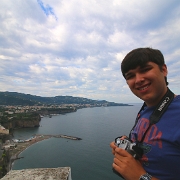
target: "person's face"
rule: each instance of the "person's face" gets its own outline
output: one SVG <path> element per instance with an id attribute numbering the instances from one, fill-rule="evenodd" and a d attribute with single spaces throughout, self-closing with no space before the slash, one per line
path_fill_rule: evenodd
<path id="1" fill-rule="evenodd" d="M 157 105 L 162 98 L 165 94 L 167 90 L 167 88 L 164 77 L 167 76 L 167 69 L 166 65 L 163 65 L 161 71 L 157 64 L 152 62 L 148 62 L 144 67 L 140 67 L 140 66 L 134 69 L 130 70 L 126 73 L 125 74 L 125 78 L 128 85 L 131 90 L 135 95 L 141 99 L 146 102 L 147 106 L 153 106 Z"/>

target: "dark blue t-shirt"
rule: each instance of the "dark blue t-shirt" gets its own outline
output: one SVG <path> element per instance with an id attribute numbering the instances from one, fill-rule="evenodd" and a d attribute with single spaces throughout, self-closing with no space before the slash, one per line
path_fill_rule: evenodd
<path id="1" fill-rule="evenodd" d="M 146 135 L 142 145 L 143 146 L 144 154 L 141 160 L 144 168 L 149 174 L 153 176 L 162 180 L 180 180 L 180 174 L 179 176 L 180 170 L 180 95 L 177 95 L 171 103 L 166 111 L 161 118 L 159 122 L 151 126 Z M 149 125 L 149 118 L 153 111 L 154 111 L 154 107 L 148 108 L 148 106 L 145 110 L 140 113 L 140 117 L 138 122 L 131 134 L 131 138 L 134 142 L 135 140 L 141 141 L 142 137 Z"/>

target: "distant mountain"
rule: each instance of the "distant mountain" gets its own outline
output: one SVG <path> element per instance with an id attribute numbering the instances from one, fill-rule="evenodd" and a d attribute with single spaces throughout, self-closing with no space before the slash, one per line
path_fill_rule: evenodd
<path id="1" fill-rule="evenodd" d="M 85 104 L 96 105 L 115 106 L 130 106 L 127 104 L 119 103 L 109 102 L 105 100 L 93 100 L 85 98 L 80 97 L 66 96 L 45 97 L 44 97 L 33 95 L 15 92 L 0 92 L 0 105 L 21 105 L 23 106 L 28 105 L 30 106 L 35 105 L 39 105 L 46 104 L 44 105 L 52 104 L 56 105 L 67 104 L 81 104 L 81 105 Z"/>

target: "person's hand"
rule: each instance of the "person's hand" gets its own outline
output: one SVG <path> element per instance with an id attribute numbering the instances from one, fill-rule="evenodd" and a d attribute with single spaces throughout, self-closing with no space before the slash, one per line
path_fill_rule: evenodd
<path id="1" fill-rule="evenodd" d="M 113 167 L 115 171 L 116 171 L 127 180 L 139 180 L 140 176 L 144 174 L 146 174 L 146 172 L 142 166 L 139 160 L 137 160 L 130 154 L 125 150 L 121 148 L 118 148 L 115 144 L 115 142 L 111 142 L 110 145 L 110 146 L 112 149 L 112 153 L 114 156 Z M 153 177 L 152 176 L 152 180 L 158 180 L 157 178 Z M 126 136 L 122 136 L 123 139 L 127 137 Z"/>
<path id="2" fill-rule="evenodd" d="M 115 155 L 115 148 L 117 148 L 117 146 L 116 146 L 114 141 L 110 143 L 110 147 L 112 148 L 112 154 Z M 120 139 L 124 139 L 128 137 L 124 135 L 120 137 L 122 138 Z"/>
<path id="3" fill-rule="evenodd" d="M 114 141 L 110 143 L 110 147 L 112 148 L 112 154 L 115 155 L 115 149 L 118 147 L 114 144 L 116 143 Z"/>
<path id="4" fill-rule="evenodd" d="M 110 145 L 112 148 L 112 152 L 114 155 L 113 168 L 119 173 L 127 180 L 139 180 L 139 179 L 141 175 L 146 173 L 146 172 L 139 161 L 137 160 L 130 154 L 125 150 L 121 148 L 119 148 L 113 143 L 110 144 Z"/>

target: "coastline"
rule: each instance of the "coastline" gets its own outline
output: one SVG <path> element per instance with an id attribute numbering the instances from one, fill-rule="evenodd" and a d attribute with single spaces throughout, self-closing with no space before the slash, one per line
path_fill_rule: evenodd
<path id="1" fill-rule="evenodd" d="M 15 144 L 17 147 L 11 150 L 10 153 L 10 161 L 8 167 L 8 173 L 11 169 L 12 171 L 12 166 L 15 160 L 17 160 L 21 158 L 22 158 L 24 157 L 19 157 L 20 154 L 29 147 L 34 144 L 44 140 L 48 139 L 52 137 L 51 135 L 37 135 L 35 138 L 30 141 L 19 143 L 15 143 Z"/>
<path id="2" fill-rule="evenodd" d="M 12 171 L 12 168 L 14 161 L 20 159 L 24 157 L 19 157 L 20 154 L 29 147 L 34 144 L 39 142 L 53 137 L 56 138 L 64 138 L 74 140 L 83 140 L 80 138 L 71 136 L 63 135 L 37 135 L 32 139 L 28 141 L 20 142 L 13 143 L 17 146 L 13 149 L 11 149 L 10 154 L 10 160 L 8 166 L 8 173 L 11 169 Z"/>

